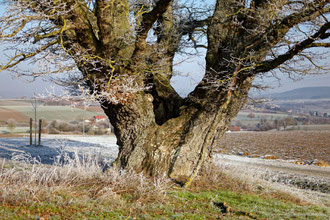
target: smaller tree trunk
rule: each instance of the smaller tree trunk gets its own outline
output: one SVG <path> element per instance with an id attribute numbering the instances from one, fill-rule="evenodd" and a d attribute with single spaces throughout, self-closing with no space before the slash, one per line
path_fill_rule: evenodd
<path id="1" fill-rule="evenodd" d="M 39 130 L 38 135 L 38 145 L 39 147 L 41 143 L 41 139 L 42 125 L 42 121 L 40 118 L 39 123 L 39 128 L 38 132 Z"/>

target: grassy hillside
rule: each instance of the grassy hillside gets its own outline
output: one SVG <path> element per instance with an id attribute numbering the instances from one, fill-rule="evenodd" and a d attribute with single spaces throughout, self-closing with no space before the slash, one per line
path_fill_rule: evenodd
<path id="1" fill-rule="evenodd" d="M 104 114 L 101 108 L 97 106 L 93 106 L 86 109 L 82 107 L 73 108 L 70 106 L 48 106 L 40 104 L 37 109 L 37 118 L 42 118 L 46 120 L 46 121 L 50 121 L 55 119 L 67 121 L 74 120 L 78 118 L 81 119 L 89 119 L 96 115 L 104 115 Z M 30 100 L 0 100 L 0 124 L 4 123 L 10 118 L 14 119 L 20 123 L 28 123 L 29 118 L 34 118 L 34 111 L 31 104 Z"/>

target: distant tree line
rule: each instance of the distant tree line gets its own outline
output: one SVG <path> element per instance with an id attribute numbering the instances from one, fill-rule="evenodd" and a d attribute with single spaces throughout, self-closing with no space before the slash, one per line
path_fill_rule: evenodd
<path id="1" fill-rule="evenodd" d="M 287 128 L 291 126 L 308 125 L 319 125 L 330 124 L 330 118 L 320 117 L 310 117 L 312 116 L 304 117 L 297 117 L 287 116 L 289 117 L 270 119 L 263 117 L 260 118 L 259 122 L 253 125 L 249 124 L 244 124 L 240 121 L 239 120 L 235 121 L 232 125 L 234 126 L 238 126 L 245 130 L 252 131 L 266 131 L 275 129 L 278 130 L 284 130 L 289 129 Z M 256 116 L 252 113 L 248 114 L 248 118 L 252 119 Z"/>

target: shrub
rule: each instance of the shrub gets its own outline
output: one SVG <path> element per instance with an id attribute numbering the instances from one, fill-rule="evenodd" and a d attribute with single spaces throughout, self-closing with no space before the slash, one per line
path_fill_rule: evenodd
<path id="1" fill-rule="evenodd" d="M 16 121 L 15 119 L 8 119 L 7 123 L 6 121 L 7 127 L 10 131 L 11 132 L 13 132 L 16 127 L 17 122 Z"/>
<path id="2" fill-rule="evenodd" d="M 274 129 L 274 125 L 271 123 L 265 118 L 261 118 L 259 123 L 256 126 L 256 130 L 259 131 L 265 131 L 269 130 Z"/>
<path id="3" fill-rule="evenodd" d="M 51 134 L 60 134 L 60 131 L 53 127 L 49 128 L 48 129 L 48 133 Z"/>
<path id="4" fill-rule="evenodd" d="M 57 120 L 53 120 L 50 122 L 49 123 L 47 127 L 49 128 L 47 129 L 54 128 L 58 127 L 58 123 Z"/>
<path id="5" fill-rule="evenodd" d="M 79 126 L 75 124 L 71 124 L 60 120 L 52 120 L 48 125 L 49 134 L 50 133 L 56 132 L 54 133 L 63 132 L 72 132 L 77 131 L 79 130 Z"/>
<path id="6" fill-rule="evenodd" d="M 255 118 L 255 115 L 253 113 L 249 113 L 247 117 L 251 119 Z"/>
<path id="7" fill-rule="evenodd" d="M 74 125 L 80 124 L 79 123 L 79 121 L 75 120 L 72 120 L 67 123 Z"/>
<path id="8" fill-rule="evenodd" d="M 93 124 L 81 122 L 74 120 L 67 123 L 67 122 L 59 120 L 53 120 L 48 124 L 47 128 L 48 128 L 50 134 L 57 134 L 61 132 L 72 132 L 76 133 L 80 132 L 80 133 L 84 132 L 91 135 L 103 135 L 107 133 L 108 131 L 109 124 L 104 122 Z M 113 128 L 110 124 L 110 131 L 112 131 L 113 133 Z"/>

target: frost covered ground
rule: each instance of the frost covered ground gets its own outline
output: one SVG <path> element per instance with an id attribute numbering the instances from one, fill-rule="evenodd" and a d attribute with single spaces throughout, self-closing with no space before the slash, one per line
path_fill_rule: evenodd
<path id="1" fill-rule="evenodd" d="M 116 139 L 114 135 L 106 136 L 92 136 L 70 135 L 43 135 L 41 142 L 41 146 L 29 146 L 29 137 L 22 137 L 0 138 L 0 158 L 10 159 L 14 156 L 21 154 L 27 154 L 45 164 L 53 164 L 57 157 L 64 154 L 71 155 L 77 153 L 80 155 L 86 155 L 90 154 L 100 156 L 104 162 L 112 162 L 117 156 L 118 152 L 118 148 L 116 144 Z"/>
<path id="2" fill-rule="evenodd" d="M 214 157 L 214 161 L 219 167 L 226 170 L 232 174 L 246 178 L 254 178 L 261 179 L 281 185 L 291 186 L 300 189 L 299 193 L 313 200 L 320 200 L 321 203 L 330 205 L 330 167 L 318 167 L 313 165 L 307 166 L 294 164 L 289 161 L 281 160 L 268 160 L 257 158 L 250 158 L 233 155 L 217 154 Z M 98 157 L 100 161 L 109 164 L 116 159 L 118 152 L 118 148 L 116 144 L 116 137 L 112 135 L 108 136 L 93 136 L 71 135 L 43 135 L 41 147 L 29 146 L 29 137 L 20 137 L 0 138 L 0 160 L 4 158 L 6 159 L 19 158 L 20 155 L 25 155 L 25 158 L 35 158 L 43 164 L 52 164 L 64 155 L 73 156 L 75 153 L 81 156 L 88 155 L 93 155 Z"/>

